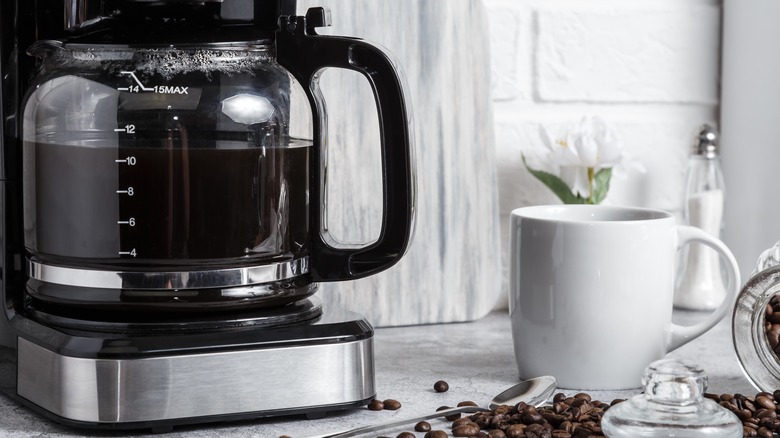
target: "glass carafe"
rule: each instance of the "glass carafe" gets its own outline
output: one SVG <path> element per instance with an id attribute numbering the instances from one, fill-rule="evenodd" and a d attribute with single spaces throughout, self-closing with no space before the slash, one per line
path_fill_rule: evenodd
<path id="1" fill-rule="evenodd" d="M 316 282 L 354 279 L 384 270 L 400 258 L 409 243 L 413 223 L 414 189 L 409 118 L 397 68 L 382 51 L 358 39 L 317 36 L 313 26 L 324 24 L 325 12 L 318 8 L 305 17 L 281 17 L 279 31 L 255 40 L 162 44 L 116 44 L 107 36 L 38 42 L 30 51 L 41 63 L 24 107 L 22 165 L 25 246 L 28 252 L 28 293 L 43 306 L 76 306 L 80 309 L 198 310 L 287 304 L 316 292 Z M 362 73 L 374 88 L 382 130 L 384 218 L 379 240 L 365 246 L 348 248 L 334 243 L 327 233 L 324 203 L 327 116 L 317 80 L 324 67 L 348 68 Z"/>

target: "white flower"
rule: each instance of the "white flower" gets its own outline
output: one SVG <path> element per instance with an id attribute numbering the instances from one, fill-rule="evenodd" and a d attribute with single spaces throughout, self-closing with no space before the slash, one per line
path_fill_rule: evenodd
<path id="1" fill-rule="evenodd" d="M 578 125 L 573 126 L 567 129 L 553 140 L 544 128 L 540 126 L 540 135 L 544 144 L 550 151 L 550 159 L 560 167 L 560 178 L 570 186 L 574 194 L 586 198 L 591 196 L 593 177 L 599 170 L 606 168 L 613 168 L 622 162 L 624 155 L 624 149 L 623 144 L 616 131 L 609 126 L 600 117 L 583 117 Z"/>

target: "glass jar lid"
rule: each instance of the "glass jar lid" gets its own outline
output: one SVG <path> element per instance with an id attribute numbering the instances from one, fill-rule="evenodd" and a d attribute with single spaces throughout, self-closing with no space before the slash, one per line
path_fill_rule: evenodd
<path id="1" fill-rule="evenodd" d="M 707 377 L 699 366 L 672 359 L 664 359 L 651 363 L 646 369 L 642 381 L 644 392 L 612 407 L 606 412 L 602 420 L 602 429 L 606 436 L 613 438 L 646 437 L 670 437 L 705 438 L 703 437 L 735 438 L 743 436 L 743 425 L 734 413 L 703 397 L 707 384 Z"/>

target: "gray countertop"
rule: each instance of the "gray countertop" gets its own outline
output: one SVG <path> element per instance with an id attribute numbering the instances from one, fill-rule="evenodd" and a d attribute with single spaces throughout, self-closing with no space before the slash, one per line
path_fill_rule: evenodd
<path id="1" fill-rule="evenodd" d="M 432 412 L 442 405 L 454 405 L 467 399 L 484 405 L 496 394 L 519 381 L 514 359 L 508 314 L 504 311 L 496 311 L 475 322 L 376 329 L 375 352 L 377 399 L 397 399 L 404 405 L 397 411 L 369 411 L 364 408 L 336 413 L 320 420 L 307 420 L 302 417 L 289 417 L 194 427 L 179 428 L 164 436 L 177 437 L 278 437 L 282 435 L 305 437 Z M 712 330 L 668 355 L 700 364 L 709 376 L 709 392 L 753 395 L 757 392 L 743 376 L 732 348 L 730 321 L 729 316 Z M 38 437 L 93 436 L 120 436 L 128 434 L 113 433 L 109 434 L 69 429 L 53 423 L 19 405 L 8 397 L 0 396 L 0 436 Z M 638 389 L 631 391 L 608 392 L 590 391 L 594 398 L 604 401 L 627 397 L 639 393 Z M 692 312 L 675 312 L 675 322 L 689 325 L 703 315 Z M 438 394 L 431 388 L 438 379 L 448 381 L 450 388 L 448 392 Z M 378 435 L 395 436 L 403 430 L 412 431 L 413 423 L 405 427 L 384 432 Z M 432 426 L 442 428 L 450 423 L 443 420 L 431 420 Z"/>

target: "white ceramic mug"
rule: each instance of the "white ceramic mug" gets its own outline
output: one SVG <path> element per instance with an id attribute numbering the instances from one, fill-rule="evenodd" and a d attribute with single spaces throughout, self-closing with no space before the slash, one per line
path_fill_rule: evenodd
<path id="1" fill-rule="evenodd" d="M 676 225 L 674 217 L 665 211 L 637 208 L 579 205 L 521 207 L 511 212 L 510 249 L 510 312 L 516 360 L 521 376 L 554 375 L 560 387 L 582 389 L 625 389 L 639 387 L 643 371 L 648 364 L 704 333 L 724 317 L 734 301 L 740 285 L 738 266 L 731 252 L 720 240 L 697 228 Z M 729 278 L 728 293 L 722 304 L 702 322 L 692 326 L 680 326 L 672 323 L 676 252 L 682 246 L 695 240 L 716 249 L 724 258 Z"/>

